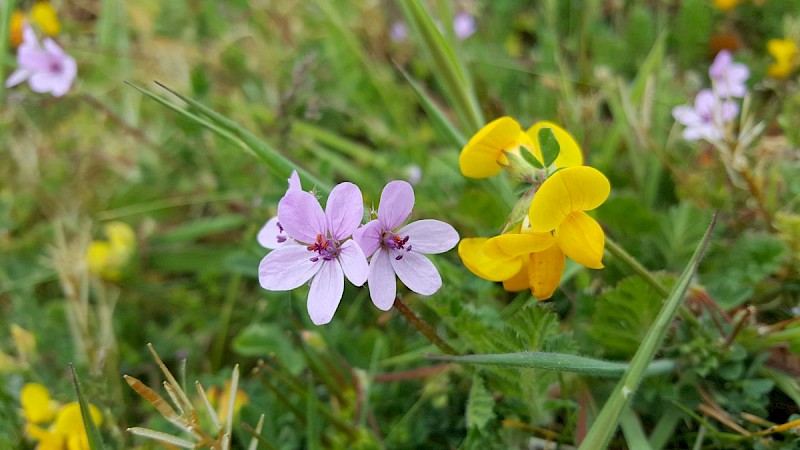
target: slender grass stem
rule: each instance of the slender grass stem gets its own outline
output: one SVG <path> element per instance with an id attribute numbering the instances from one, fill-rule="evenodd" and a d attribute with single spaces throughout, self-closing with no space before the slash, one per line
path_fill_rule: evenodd
<path id="1" fill-rule="evenodd" d="M 430 325 L 410 309 L 403 301 L 396 297 L 394 303 L 394 307 L 416 328 L 424 335 L 435 345 L 445 353 L 453 355 L 458 355 L 459 353 L 439 336 Z"/>

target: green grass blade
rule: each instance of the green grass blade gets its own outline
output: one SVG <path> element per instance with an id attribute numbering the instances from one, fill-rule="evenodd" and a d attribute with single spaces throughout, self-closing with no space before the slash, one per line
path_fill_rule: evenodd
<path id="1" fill-rule="evenodd" d="M 15 7 L 16 1 L 12 0 L 8 0 L 0 5 L 0 80 L 4 81 L 0 85 L 0 104 L 3 101 L 5 92 L 5 71 L 9 64 L 7 60 L 10 55 L 9 51 L 10 33 L 10 28 L 11 18 Z"/>
<path id="2" fill-rule="evenodd" d="M 419 36 L 433 66 L 433 72 L 465 128 L 471 132 L 475 132 L 484 125 L 484 119 L 481 112 L 465 67 L 445 38 L 426 8 L 420 0 L 409 0 L 397 2 L 415 33 Z"/>
<path id="3" fill-rule="evenodd" d="M 520 353 L 496 354 L 478 354 L 457 356 L 447 355 L 426 355 L 431 359 L 466 364 L 491 365 L 524 368 L 531 368 L 576 373 L 588 376 L 599 377 L 618 377 L 624 375 L 631 365 L 626 363 L 607 361 L 576 355 L 545 352 L 518 352 Z M 676 367 L 675 361 L 669 360 L 658 360 L 653 362 L 645 369 L 645 376 L 671 373 Z"/>
<path id="4" fill-rule="evenodd" d="M 253 154 L 268 166 L 277 177 L 288 178 L 292 170 L 297 170 L 304 184 L 310 183 L 324 193 L 328 193 L 331 189 L 328 183 L 323 182 L 306 170 L 292 162 L 267 144 L 257 138 L 228 119 L 196 101 L 175 92 L 163 85 L 159 85 L 184 101 L 194 108 L 200 115 L 193 113 L 138 86 L 128 83 L 132 87 L 147 97 L 218 135 L 246 151 Z"/>
<path id="5" fill-rule="evenodd" d="M 80 380 L 74 368 L 70 363 L 69 369 L 75 391 L 77 395 L 81 413 L 81 415 L 87 435 L 89 447 L 92 450 L 105 450 L 99 431 L 91 417 L 89 406 L 82 392 Z"/>
<path id="6" fill-rule="evenodd" d="M 620 419 L 620 426 L 623 432 L 628 448 L 640 450 L 652 450 L 645 434 L 641 423 L 638 417 L 632 412 L 630 408 L 625 408 Z"/>
<path id="7" fill-rule="evenodd" d="M 443 132 L 447 140 L 453 145 L 460 148 L 466 145 L 467 141 L 461 132 L 452 122 L 437 104 L 433 100 L 423 88 L 420 84 L 415 81 L 408 73 L 401 68 L 398 69 L 419 96 L 421 101 L 421 105 L 428 115 L 429 118 L 433 121 L 434 127 Z"/>
<path id="8" fill-rule="evenodd" d="M 616 432 L 619 421 L 624 409 L 628 406 L 645 374 L 647 368 L 661 344 L 683 300 L 684 296 L 697 269 L 708 243 L 716 221 L 715 215 L 704 236 L 698 245 L 693 255 L 661 309 L 652 326 L 633 358 L 628 370 L 619 382 L 600 412 L 579 449 L 597 449 L 606 448 L 611 438 Z"/>

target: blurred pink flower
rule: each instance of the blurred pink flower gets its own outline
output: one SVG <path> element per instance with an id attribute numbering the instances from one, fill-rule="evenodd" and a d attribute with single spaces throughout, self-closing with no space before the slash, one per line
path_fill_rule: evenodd
<path id="1" fill-rule="evenodd" d="M 353 237 L 367 256 L 372 256 L 369 266 L 368 286 L 371 298 L 376 307 L 385 311 L 392 307 L 396 293 L 395 274 L 411 290 L 422 295 L 432 295 L 442 286 L 442 280 L 435 266 L 422 254 L 435 254 L 450 250 L 458 243 L 459 235 L 453 227 L 446 223 L 436 220 L 420 220 L 399 228 L 404 223 L 411 213 L 415 200 L 413 189 L 409 183 L 404 181 L 392 181 L 386 185 L 381 194 L 377 219 L 371 221 L 355 231 Z"/>
<path id="2" fill-rule="evenodd" d="M 6 82 L 6 87 L 12 87 L 27 80 L 30 87 L 35 93 L 50 93 L 54 96 L 59 97 L 65 94 L 71 86 L 77 73 L 77 65 L 74 59 L 68 55 L 50 38 L 45 38 L 41 48 L 32 28 L 26 24 L 23 30 L 23 43 L 19 46 L 17 54 L 17 61 L 20 67 L 10 75 Z"/>
<path id="3" fill-rule="evenodd" d="M 292 241 L 286 233 L 279 221 L 277 216 L 269 219 L 259 231 L 257 235 L 257 240 L 260 245 L 267 249 L 276 249 Z M 302 189 L 299 177 L 296 171 L 293 171 L 288 181 L 288 187 L 286 194 L 295 190 L 300 191 Z"/>
<path id="4" fill-rule="evenodd" d="M 720 99 L 712 90 L 704 89 L 696 95 L 694 107 L 682 105 L 674 108 L 671 113 L 675 119 L 686 127 L 683 132 L 683 137 L 688 140 L 698 140 L 717 141 L 724 137 L 726 124 L 735 119 L 739 111 L 738 104 L 732 101 Z"/>
<path id="5" fill-rule="evenodd" d="M 468 13 L 464 12 L 460 12 L 454 17 L 453 26 L 457 38 L 461 40 L 465 40 L 476 32 L 477 28 L 476 22 L 474 17 Z"/>
<path id="6" fill-rule="evenodd" d="M 341 183 L 332 189 L 324 212 L 316 198 L 311 193 L 292 189 L 281 199 L 278 209 L 278 219 L 287 234 L 293 241 L 276 249 L 265 256 L 259 266 L 259 282 L 264 289 L 278 291 L 292 290 L 311 280 L 307 303 L 307 309 L 313 323 L 319 325 L 330 322 L 342 298 L 345 275 L 355 286 L 362 286 L 367 280 L 369 269 L 366 258 L 361 248 L 353 239 L 347 240 L 360 224 L 363 216 L 362 194 L 358 187 L 351 183 Z"/>
<path id="7" fill-rule="evenodd" d="M 723 50 L 718 53 L 713 63 L 709 68 L 709 76 L 713 83 L 714 92 L 722 99 L 731 97 L 740 98 L 744 97 L 747 92 L 746 80 L 749 78 L 749 70 L 747 66 L 743 64 L 734 62 L 731 54 L 728 50 Z"/>
<path id="8" fill-rule="evenodd" d="M 390 37 L 392 41 L 397 42 L 403 42 L 407 39 L 408 35 L 408 31 L 407 27 L 403 21 L 398 20 L 393 23 L 390 30 Z"/>

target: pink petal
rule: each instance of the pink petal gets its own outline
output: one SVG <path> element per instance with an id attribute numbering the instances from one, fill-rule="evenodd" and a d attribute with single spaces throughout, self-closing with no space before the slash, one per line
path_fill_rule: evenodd
<path id="1" fill-rule="evenodd" d="M 63 59 L 67 56 L 63 50 L 56 42 L 49 38 L 45 38 L 43 42 L 43 48 L 50 54 L 54 56 L 58 59 Z"/>
<path id="2" fill-rule="evenodd" d="M 291 190 L 302 190 L 300 179 L 298 174 L 296 170 L 293 170 L 288 180 L 288 184 L 289 186 L 287 192 Z"/>
<path id="3" fill-rule="evenodd" d="M 389 182 L 382 191 L 378 212 L 378 219 L 385 230 L 390 231 L 395 229 L 401 225 L 409 216 L 413 208 L 415 200 L 413 188 L 408 182 L 400 180 Z"/>
<path id="4" fill-rule="evenodd" d="M 329 195 L 326 207 L 326 214 L 328 222 L 328 228 L 332 237 L 336 240 L 342 240 L 352 235 L 362 221 L 364 211 L 362 194 L 359 188 L 353 183 L 345 182 L 335 186 Z"/>
<path id="5" fill-rule="evenodd" d="M 396 294 L 396 286 L 395 273 L 390 262 L 390 257 L 387 249 L 380 249 L 372 258 L 370 262 L 368 284 L 371 299 L 375 306 L 384 311 L 388 311 L 392 306 L 394 302 Z"/>
<path id="6" fill-rule="evenodd" d="M 40 47 L 34 31 L 32 27 L 26 24 L 23 28 L 23 43 L 20 47 L 25 46 Z"/>
<path id="7" fill-rule="evenodd" d="M 344 288 L 344 279 L 341 267 L 338 262 L 332 260 L 323 262 L 321 268 L 312 281 L 307 302 L 307 309 L 312 321 L 315 325 L 322 325 L 330 322 L 341 300 Z"/>
<path id="8" fill-rule="evenodd" d="M 313 195 L 307 192 L 294 190 L 289 192 L 280 200 L 278 208 L 278 218 L 287 235 L 298 241 L 306 243 L 311 243 L 315 241 L 318 235 L 325 237 L 327 234 L 327 227 L 326 218 L 318 201 Z"/>
<path id="9" fill-rule="evenodd" d="M 360 247 L 366 257 L 370 256 L 379 248 L 381 241 L 382 228 L 378 220 L 373 220 L 358 228 L 353 234 L 353 238 Z"/>
<path id="10" fill-rule="evenodd" d="M 33 72 L 29 70 L 24 68 L 20 68 L 13 72 L 6 81 L 5 86 L 7 87 L 11 87 L 21 83 L 28 79 L 33 73 Z"/>
<path id="11" fill-rule="evenodd" d="M 433 254 L 445 252 L 453 248 L 459 242 L 459 236 L 455 229 L 450 225 L 441 221 L 431 219 L 427 219 L 413 222 L 400 229 L 397 234 L 402 237 L 409 236 L 408 244 L 411 245 L 412 251 L 428 254 Z"/>
<path id="12" fill-rule="evenodd" d="M 345 275 L 351 283 L 357 286 L 362 286 L 367 280 L 369 272 L 369 267 L 365 256 L 360 246 L 354 240 L 348 240 L 339 248 L 339 260 Z"/>
<path id="13" fill-rule="evenodd" d="M 263 247 L 269 249 L 276 249 L 290 242 L 285 232 L 281 232 L 279 225 L 279 221 L 277 217 L 273 217 L 267 221 L 263 227 L 259 231 L 257 235 L 257 242 Z M 284 239 L 279 239 L 280 237 Z"/>
<path id="14" fill-rule="evenodd" d="M 398 251 L 390 254 L 389 260 L 395 272 L 399 278 L 409 289 L 422 295 L 430 295 L 436 292 L 442 286 L 442 281 L 437 269 L 428 258 L 419 253 Z M 402 255 L 401 259 L 396 259 L 396 255 Z"/>
<path id="15" fill-rule="evenodd" d="M 709 68 L 709 77 L 713 79 L 720 79 L 724 78 L 726 73 L 729 69 L 732 62 L 732 56 L 730 52 L 726 50 L 721 50 L 717 55 L 713 63 Z"/>
<path id="16" fill-rule="evenodd" d="M 686 106 L 676 106 L 672 111 L 673 118 L 677 121 L 685 126 L 694 126 L 698 124 L 702 123 L 702 119 L 692 107 Z"/>
<path id="17" fill-rule="evenodd" d="M 323 264 L 311 262 L 310 258 L 314 255 L 301 245 L 291 244 L 275 250 L 265 256 L 259 264 L 259 282 L 263 289 L 278 291 L 292 290 L 302 285 L 318 272 Z"/>

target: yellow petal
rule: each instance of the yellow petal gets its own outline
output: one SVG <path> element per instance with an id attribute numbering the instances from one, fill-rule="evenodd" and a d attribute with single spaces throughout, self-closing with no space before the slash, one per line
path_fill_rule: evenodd
<path id="1" fill-rule="evenodd" d="M 770 39 L 767 44 L 767 50 L 772 55 L 776 62 L 768 67 L 767 72 L 770 77 L 784 79 L 789 76 L 795 67 L 798 53 L 798 48 L 795 42 L 790 39 Z"/>
<path id="2" fill-rule="evenodd" d="M 540 300 L 545 300 L 551 298 L 560 282 L 565 263 L 565 257 L 559 246 L 555 245 L 541 252 L 531 254 L 528 270 L 529 286 L 533 295 Z"/>
<path id="3" fill-rule="evenodd" d="M 604 247 L 604 232 L 598 223 L 588 215 L 580 210 L 568 215 L 556 230 L 555 237 L 562 251 L 571 259 L 587 267 L 597 269 L 603 268 L 602 259 Z"/>
<path id="4" fill-rule="evenodd" d="M 556 229 L 568 214 L 577 211 L 591 210 L 602 204 L 610 194 L 610 185 L 608 179 L 600 172 L 592 167 L 584 166 L 578 166 L 559 170 L 547 179 L 538 190 L 533 199 L 528 213 L 531 229 L 535 232 L 544 232 Z"/>
<path id="5" fill-rule="evenodd" d="M 84 430 L 83 420 L 82 419 L 78 402 L 71 402 L 60 409 L 56 418 L 55 425 L 55 432 L 63 436 L 67 436 L 72 435 Z M 92 420 L 96 425 L 102 424 L 102 417 L 100 411 L 93 405 L 89 404 L 89 409 Z"/>
<path id="6" fill-rule="evenodd" d="M 50 3 L 43 1 L 39 1 L 32 6 L 30 13 L 32 19 L 41 29 L 46 35 L 52 36 L 57 34 L 61 31 L 61 26 L 54 9 Z"/>
<path id="7" fill-rule="evenodd" d="M 528 276 L 529 256 L 522 259 L 522 267 L 518 273 L 509 279 L 503 281 L 503 286 L 506 291 L 513 292 L 517 292 L 529 289 L 530 284 L 529 283 Z"/>
<path id="8" fill-rule="evenodd" d="M 513 277 L 520 269 L 522 265 L 521 257 L 508 255 L 500 250 L 496 240 L 491 242 L 489 238 L 465 238 L 459 243 L 458 252 L 465 266 L 476 275 L 490 281 L 502 281 Z"/>
<path id="9" fill-rule="evenodd" d="M 490 239 L 503 253 L 514 256 L 526 255 L 535 252 L 541 251 L 551 246 L 555 243 L 554 237 L 549 233 L 506 233 Z"/>
<path id="10" fill-rule="evenodd" d="M 44 429 L 35 425 L 27 424 L 25 428 L 26 433 L 39 443 L 36 448 L 38 450 L 63 450 L 64 438 L 58 434 L 52 431 Z"/>
<path id="11" fill-rule="evenodd" d="M 31 423 L 39 423 L 48 422 L 52 420 L 55 413 L 51 405 L 51 400 L 48 389 L 43 385 L 36 383 L 26 383 L 23 387 L 20 394 L 20 402 L 23 409 L 23 413 L 27 421 Z"/>
<path id="12" fill-rule="evenodd" d="M 554 166 L 558 168 L 566 167 L 579 166 L 583 164 L 583 156 L 580 147 L 572 136 L 565 130 L 552 122 L 546 121 L 539 121 L 527 130 L 527 134 L 534 145 L 531 149 L 534 155 L 538 160 L 543 162 L 543 157 L 538 138 L 539 131 L 543 128 L 550 128 L 559 144 L 560 150 L 559 155 L 554 162 Z"/>
<path id="13" fill-rule="evenodd" d="M 132 253 L 135 248 L 136 242 L 135 232 L 129 225 L 123 222 L 115 221 L 105 225 L 104 230 L 106 235 L 109 239 L 110 244 L 121 251 L 127 253 Z"/>
<path id="14" fill-rule="evenodd" d="M 512 118 L 506 116 L 497 119 L 484 126 L 477 134 L 473 136 L 461 152 L 459 159 L 460 169 L 463 175 L 472 178 L 485 178 L 495 175 L 501 171 L 501 167 L 497 160 L 501 159 L 505 160 L 504 151 L 510 150 L 518 146 L 522 132 L 519 124 Z"/>

